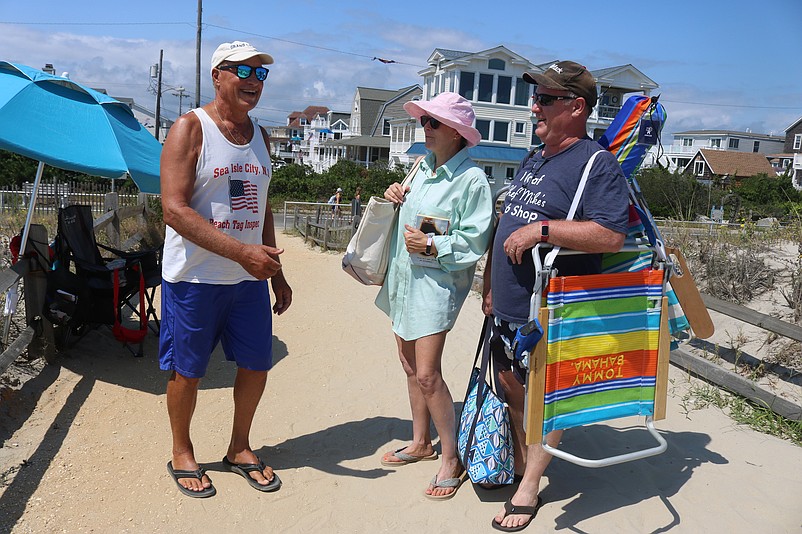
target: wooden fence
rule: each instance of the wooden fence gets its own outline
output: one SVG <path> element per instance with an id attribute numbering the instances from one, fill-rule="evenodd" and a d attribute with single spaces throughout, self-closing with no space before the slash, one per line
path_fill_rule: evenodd
<path id="1" fill-rule="evenodd" d="M 334 205 L 323 203 L 286 202 L 284 210 L 284 226 L 286 230 L 287 216 L 291 217 L 292 227 L 304 237 L 305 242 L 311 241 L 326 250 L 332 249 L 339 250 L 344 250 L 354 232 L 353 217 L 350 213 L 350 205 Z"/>
<path id="2" fill-rule="evenodd" d="M 40 183 L 34 214 L 55 213 L 59 207 L 75 204 L 91 205 L 93 213 L 100 214 L 117 208 L 108 204 L 107 197 L 108 193 L 112 192 L 110 183 L 100 182 L 62 182 Z M 33 182 L 24 182 L 21 187 L 8 186 L 0 187 L 0 212 L 24 212 L 28 210 L 33 189 Z M 118 206 L 133 206 L 143 202 L 136 188 L 117 187 L 115 190 Z"/>

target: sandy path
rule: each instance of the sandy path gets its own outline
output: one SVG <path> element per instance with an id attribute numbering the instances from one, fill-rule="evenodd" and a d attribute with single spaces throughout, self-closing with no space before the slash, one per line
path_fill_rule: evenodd
<path id="1" fill-rule="evenodd" d="M 145 358 L 135 359 L 104 330 L 94 331 L 61 360 L 61 367 L 49 367 L 23 388 L 23 396 L 40 398 L 0 449 L 1 472 L 8 473 L 0 490 L 0 532 L 182 532 L 202 529 L 208 532 L 491 532 L 490 521 L 512 489 L 488 492 L 465 485 L 452 501 L 430 502 L 421 493 L 437 467 L 430 461 L 393 470 L 380 467 L 380 453 L 411 437 L 404 381 L 387 319 L 371 304 L 377 289 L 360 286 L 340 271 L 340 256 L 311 250 L 298 238 L 281 235 L 286 273 L 295 293 L 292 309 L 275 321 L 276 363 L 252 431 L 252 442 L 260 455 L 280 473 L 285 485 L 274 495 L 255 492 L 237 475 L 222 471 L 220 461 L 228 444 L 233 370 L 218 353 L 202 386 L 193 426 L 197 457 L 209 469 L 219 494 L 207 500 L 182 497 L 165 470 L 170 445 L 164 395 L 166 374 L 158 370 L 156 339 L 149 335 Z M 560 461 L 552 462 L 542 495 L 546 503 L 528 532 L 548 532 L 567 528 L 577 532 L 798 532 L 802 526 L 802 448 L 736 425 L 716 408 L 694 411 L 686 417 L 679 404 L 690 379 L 673 367 L 668 419 L 657 424 L 670 444 L 667 452 L 658 457 L 594 471 Z M 458 404 L 462 399 L 482 318 L 477 296 L 471 296 L 445 346 L 444 373 Z M 644 441 L 625 430 L 636 421 L 626 420 L 617 425 L 599 425 L 566 433 L 565 447 L 592 457 L 604 443 L 621 448 Z"/>

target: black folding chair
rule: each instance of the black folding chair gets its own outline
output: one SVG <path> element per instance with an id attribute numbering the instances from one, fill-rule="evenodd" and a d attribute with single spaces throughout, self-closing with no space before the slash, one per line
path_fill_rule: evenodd
<path id="1" fill-rule="evenodd" d="M 73 298 L 74 314 L 67 314 L 70 329 L 90 324 L 112 325 L 115 337 L 127 345 L 131 342 L 139 343 L 138 355 L 142 354 L 141 340 L 148 325 L 157 334 L 160 325 L 153 304 L 155 290 L 161 283 L 161 248 L 130 252 L 121 251 L 96 243 L 91 206 L 73 205 L 59 209 L 58 231 L 55 243 L 58 275 L 54 274 L 54 285 L 67 282 L 73 287 L 56 294 L 54 298 Z M 144 326 L 139 332 L 122 327 L 120 318 L 123 307 L 131 308 Z M 140 311 L 131 301 L 141 290 L 148 307 Z M 110 253 L 112 257 L 104 256 L 100 249 Z M 155 328 L 149 324 L 152 317 Z M 83 294 L 83 303 L 80 299 L 79 293 Z"/>

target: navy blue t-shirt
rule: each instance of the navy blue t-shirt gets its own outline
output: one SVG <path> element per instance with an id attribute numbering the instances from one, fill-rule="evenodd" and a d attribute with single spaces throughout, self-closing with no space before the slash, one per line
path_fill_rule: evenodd
<path id="1" fill-rule="evenodd" d="M 512 182 L 504 203 L 503 212 L 493 242 L 491 274 L 491 284 L 494 314 L 501 319 L 514 323 L 526 323 L 528 318 L 535 277 L 531 249 L 524 254 L 522 264 L 513 264 L 503 250 L 503 244 L 514 231 L 536 221 L 566 219 L 585 166 L 592 154 L 600 150 L 604 151 L 596 157 L 573 220 L 590 220 L 616 232 L 626 233 L 628 225 L 628 190 L 626 180 L 615 157 L 590 138 L 584 138 L 559 153 L 544 158 L 540 150 L 523 162 Z M 601 266 L 601 254 L 558 256 L 554 265 L 561 276 L 599 273 Z"/>

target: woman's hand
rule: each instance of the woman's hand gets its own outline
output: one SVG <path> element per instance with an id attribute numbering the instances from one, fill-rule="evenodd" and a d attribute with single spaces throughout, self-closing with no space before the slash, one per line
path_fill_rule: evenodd
<path id="1" fill-rule="evenodd" d="M 390 185 L 387 189 L 384 194 L 384 198 L 389 201 L 397 205 L 403 203 L 406 192 L 410 190 L 410 186 L 403 186 L 397 182 Z"/>
<path id="2" fill-rule="evenodd" d="M 404 236 L 406 244 L 406 248 L 409 253 L 422 253 L 426 251 L 426 247 L 428 236 L 415 227 L 409 225 L 405 225 L 405 229 Z M 434 244 L 432 244 L 430 252 L 434 255 L 436 251 Z"/>

